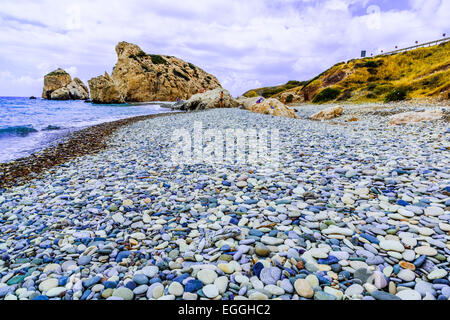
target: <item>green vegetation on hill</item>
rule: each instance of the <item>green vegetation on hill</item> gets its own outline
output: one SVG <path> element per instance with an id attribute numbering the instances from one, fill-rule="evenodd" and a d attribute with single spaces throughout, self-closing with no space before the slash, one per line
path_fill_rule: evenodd
<path id="1" fill-rule="evenodd" d="M 308 102 L 321 103 L 336 101 L 346 101 L 358 103 L 363 102 L 399 101 L 412 98 L 440 97 L 446 99 L 450 99 L 450 41 L 436 46 L 421 48 L 393 55 L 351 60 L 347 62 L 340 62 L 316 77 L 294 88 L 286 88 L 287 85 L 251 90 L 243 95 L 247 96 L 264 94 L 271 97 L 280 98 L 280 94 L 288 92 Z"/>
<path id="2" fill-rule="evenodd" d="M 128 57 L 140 62 L 141 62 L 139 58 L 150 57 L 151 60 L 153 64 L 166 64 L 167 62 L 161 55 L 148 54 L 141 50 L 136 55 L 132 54 Z"/>
<path id="3" fill-rule="evenodd" d="M 190 80 L 188 76 L 174 69 L 173 72 L 174 75 L 183 79 L 187 81 L 189 81 Z"/>
<path id="4" fill-rule="evenodd" d="M 331 88 L 327 88 L 323 90 L 318 94 L 314 97 L 313 102 L 316 103 L 323 103 L 334 100 L 339 96 L 341 92 L 339 89 Z"/>
<path id="5" fill-rule="evenodd" d="M 297 81 L 291 80 L 293 81 L 289 81 L 285 84 L 277 86 L 269 87 L 265 87 L 257 89 L 250 90 L 245 93 L 244 94 L 245 97 L 250 97 L 248 98 L 259 96 L 263 96 L 264 98 L 268 98 L 277 95 L 294 88 L 304 85 L 306 82 Z"/>
<path id="6" fill-rule="evenodd" d="M 46 75 L 47 76 L 52 76 L 67 75 L 68 73 L 61 69 L 57 69 L 57 70 L 51 72 Z"/>

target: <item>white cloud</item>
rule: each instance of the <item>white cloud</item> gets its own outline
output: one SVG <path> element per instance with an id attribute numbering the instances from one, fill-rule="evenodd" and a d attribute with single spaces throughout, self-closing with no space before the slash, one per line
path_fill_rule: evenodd
<path id="1" fill-rule="evenodd" d="M 258 88 L 262 87 L 262 83 L 257 79 L 252 79 L 247 77 L 243 77 L 243 75 L 235 72 L 233 72 L 219 80 L 221 80 L 221 82 L 222 86 L 226 88 L 232 92 L 239 92 L 239 94 L 243 93 L 241 88 Z"/>
<path id="2" fill-rule="evenodd" d="M 67 68 L 66 69 L 66 70 L 72 77 L 76 76 L 78 71 L 77 68 L 78 67 L 72 66 Z"/>
<path id="3" fill-rule="evenodd" d="M 42 77 L 35 78 L 28 75 L 16 75 L 12 73 L 12 72 L 8 70 L 3 70 L 5 71 L 0 71 L 0 83 L 2 91 L 2 95 L 9 96 L 23 96 L 23 94 L 17 94 L 17 88 L 36 88 L 44 82 Z"/>
<path id="4" fill-rule="evenodd" d="M 23 76 L 35 79 L 60 66 L 85 81 L 106 71 L 110 72 L 116 61 L 114 49 L 117 42 L 124 40 L 138 44 L 147 52 L 174 55 L 191 62 L 216 75 L 233 94 L 237 95 L 255 86 L 276 84 L 290 80 L 306 80 L 337 62 L 357 57 L 362 49 L 372 52 L 410 44 L 416 40 L 423 41 L 434 39 L 449 29 L 450 0 L 411 0 L 404 8 L 383 12 L 381 1 L 371 0 L 245 0 L 172 0 L 132 0 L 125 2 L 117 0 L 40 1 L 24 0 L 3 0 L 0 9 L 0 70 L 9 70 L 19 78 Z M 0 95 L 12 91 L 18 95 L 39 94 L 43 83 L 31 82 L 13 89 L 6 83 L 0 81 Z M 353 16 L 349 8 L 353 4 L 364 8 L 362 16 Z M 368 5 L 374 5 L 370 11 Z"/>
<path id="5" fill-rule="evenodd" d="M 324 6 L 326 9 L 331 10 L 346 11 L 348 8 L 348 3 L 344 2 L 346 1 L 338 0 L 330 0 L 326 2 Z"/>

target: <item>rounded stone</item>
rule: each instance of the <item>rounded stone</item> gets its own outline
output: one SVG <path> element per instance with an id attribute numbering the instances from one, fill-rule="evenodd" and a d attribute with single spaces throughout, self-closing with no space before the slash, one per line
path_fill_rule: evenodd
<path id="1" fill-rule="evenodd" d="M 54 278 L 50 278 L 43 281 L 39 284 L 39 289 L 41 292 L 45 292 L 54 288 L 58 287 L 58 279 Z"/>
<path id="2" fill-rule="evenodd" d="M 266 285 L 263 289 L 269 292 L 273 295 L 278 296 L 285 294 L 285 290 L 282 288 L 275 285 Z"/>
<path id="3" fill-rule="evenodd" d="M 294 284 L 294 287 L 298 295 L 305 298 L 312 298 L 314 295 L 314 291 L 310 284 L 307 280 L 303 279 L 297 279 Z"/>
<path id="4" fill-rule="evenodd" d="M 421 280 L 417 282 L 414 288 L 414 290 L 420 293 L 423 298 L 427 293 L 428 293 L 434 296 L 436 293 L 436 291 L 434 289 L 432 284 L 428 282 Z"/>
<path id="5" fill-rule="evenodd" d="M 416 274 L 411 270 L 407 269 L 403 269 L 398 273 L 397 277 L 407 282 L 415 281 L 413 280 L 416 278 Z"/>
<path id="6" fill-rule="evenodd" d="M 218 277 L 214 282 L 214 284 L 218 289 L 220 294 L 223 294 L 227 289 L 229 282 L 228 277 L 226 276 L 220 276 L 222 277 Z"/>
<path id="7" fill-rule="evenodd" d="M 431 247 L 427 246 L 422 246 L 415 248 L 415 252 L 420 255 L 430 256 L 434 256 L 437 255 L 437 250 Z"/>
<path id="8" fill-rule="evenodd" d="M 78 260 L 78 265 L 82 266 L 86 265 L 90 263 L 92 258 L 91 256 L 81 256 Z"/>
<path id="9" fill-rule="evenodd" d="M 51 297 L 57 297 L 66 292 L 66 288 L 64 287 L 56 287 L 51 289 L 46 292 L 46 296 Z"/>
<path id="10" fill-rule="evenodd" d="M 253 293 L 249 295 L 249 300 L 268 300 L 268 299 L 267 295 L 264 294 L 260 292 L 253 292 Z"/>
<path id="11" fill-rule="evenodd" d="M 151 285 L 150 285 L 147 291 L 146 295 L 148 299 L 157 299 L 163 296 L 164 292 L 164 286 L 160 283 L 155 283 Z"/>
<path id="12" fill-rule="evenodd" d="M 431 206 L 431 207 L 426 208 L 424 212 L 426 216 L 439 216 L 444 214 L 444 209 L 435 206 Z"/>
<path id="13" fill-rule="evenodd" d="M 212 284 L 207 284 L 209 285 L 204 286 L 202 290 L 206 297 L 211 299 L 215 298 L 219 295 L 219 291 L 217 287 L 216 286 Z"/>
<path id="14" fill-rule="evenodd" d="M 362 295 L 364 291 L 364 289 L 361 285 L 357 284 L 352 284 L 352 285 L 348 287 L 345 291 L 345 295 L 349 296 L 350 297 L 355 296 Z"/>
<path id="15" fill-rule="evenodd" d="M 270 249 L 266 246 L 260 243 L 255 246 L 255 251 L 257 255 L 264 257 L 269 256 L 270 252 Z"/>
<path id="16" fill-rule="evenodd" d="M 263 268 L 261 271 L 260 276 L 260 280 L 265 284 L 276 284 L 276 282 L 280 279 L 281 275 L 281 270 L 278 268 L 274 267 L 270 267 L 268 268 Z"/>
<path id="17" fill-rule="evenodd" d="M 202 283 L 206 285 L 214 283 L 218 276 L 216 272 L 213 270 L 207 269 L 203 269 L 199 271 L 198 270 L 197 276 L 198 280 L 202 281 Z"/>
<path id="18" fill-rule="evenodd" d="M 182 285 L 178 282 L 172 282 L 169 287 L 168 290 L 169 294 L 171 294 L 178 297 L 178 296 L 182 296 L 184 292 L 184 289 Z"/>
<path id="19" fill-rule="evenodd" d="M 418 292 L 414 290 L 410 289 L 406 289 L 406 290 L 399 291 L 396 295 L 398 297 L 402 300 L 421 300 L 421 294 Z"/>
<path id="20" fill-rule="evenodd" d="M 427 278 L 430 280 L 434 280 L 443 278 L 447 276 L 448 272 L 446 270 L 442 269 L 435 269 L 427 275 Z"/>
<path id="21" fill-rule="evenodd" d="M 380 241 L 379 246 L 383 249 L 387 251 L 395 251 L 401 253 L 405 251 L 405 249 L 403 245 L 400 241 L 392 240 L 382 240 L 384 241 Z"/>
<path id="22" fill-rule="evenodd" d="M 146 284 L 148 283 L 148 279 L 146 275 L 144 274 L 136 274 L 133 276 L 133 280 L 136 284 L 141 285 Z"/>
<path id="23" fill-rule="evenodd" d="M 159 271 L 159 268 L 156 266 L 145 266 L 141 271 L 143 274 L 149 278 L 152 278 L 156 276 Z"/>
<path id="24" fill-rule="evenodd" d="M 309 275 L 304 279 L 310 284 L 312 288 L 316 288 L 319 287 L 320 281 L 319 283 L 319 279 L 315 275 L 311 274 Z"/>
<path id="25" fill-rule="evenodd" d="M 380 300 L 401 300 L 401 298 L 391 293 L 386 292 L 378 290 L 374 290 L 376 291 L 371 292 L 371 294 L 375 299 Z"/>
<path id="26" fill-rule="evenodd" d="M 112 295 L 114 291 L 114 289 L 110 288 L 106 289 L 102 292 L 102 297 L 105 299 L 107 299 L 112 296 Z"/>
<path id="27" fill-rule="evenodd" d="M 217 267 L 225 273 L 230 274 L 232 274 L 234 271 L 234 266 L 229 263 L 222 263 L 217 265 Z"/>
<path id="28" fill-rule="evenodd" d="M 412 250 L 406 250 L 402 255 L 403 259 L 409 262 L 410 262 L 414 261 L 415 257 L 415 252 Z"/>
<path id="29" fill-rule="evenodd" d="M 133 291 L 125 287 L 122 287 L 114 289 L 112 296 L 117 297 L 123 298 L 125 300 L 132 300 L 134 296 L 134 295 Z"/>
<path id="30" fill-rule="evenodd" d="M 246 187 L 247 186 L 247 182 L 245 181 L 238 181 L 236 184 L 237 187 L 242 188 Z"/>

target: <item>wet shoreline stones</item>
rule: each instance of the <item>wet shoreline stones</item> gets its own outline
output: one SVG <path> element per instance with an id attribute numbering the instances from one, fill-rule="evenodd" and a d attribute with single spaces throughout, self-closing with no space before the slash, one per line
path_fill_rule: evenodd
<path id="1" fill-rule="evenodd" d="M 148 300 L 248 299 L 317 300 L 400 300 L 418 299 L 448 300 L 450 296 L 449 265 L 450 242 L 448 233 L 450 181 L 448 166 L 448 131 L 443 121 L 388 129 L 380 116 L 372 115 L 347 125 L 338 126 L 306 120 L 272 117 L 235 109 L 209 111 L 141 121 L 117 129 L 106 141 L 107 147 L 94 154 L 87 154 L 55 167 L 41 177 L 0 192 L 0 300 Z M 282 127 L 279 166 L 236 164 L 208 165 L 204 164 L 182 165 L 170 163 L 171 132 L 176 128 L 192 129 L 194 121 L 202 121 L 205 129 Z"/>
<path id="2" fill-rule="evenodd" d="M 0 163 L 0 189 L 12 187 L 37 177 L 42 173 L 55 166 L 63 164 L 68 161 L 77 157 L 98 152 L 106 147 L 106 139 L 116 130 L 124 126 L 143 120 L 174 115 L 178 113 L 163 113 L 143 116 L 139 116 L 96 125 L 77 131 L 71 133 L 61 142 L 54 146 L 51 146 L 30 156 L 5 163 Z"/>

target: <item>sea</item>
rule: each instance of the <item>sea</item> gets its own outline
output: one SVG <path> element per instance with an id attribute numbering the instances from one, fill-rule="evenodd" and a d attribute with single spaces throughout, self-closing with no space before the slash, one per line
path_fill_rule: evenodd
<path id="1" fill-rule="evenodd" d="M 47 100 L 39 98 L 33 99 L 26 97 L 0 97 L 0 163 L 12 161 L 27 156 L 59 142 L 70 133 L 93 125 L 137 116 L 173 112 L 170 108 L 170 103 L 160 102 L 112 105 L 94 104 L 78 100 L 62 101 Z"/>

